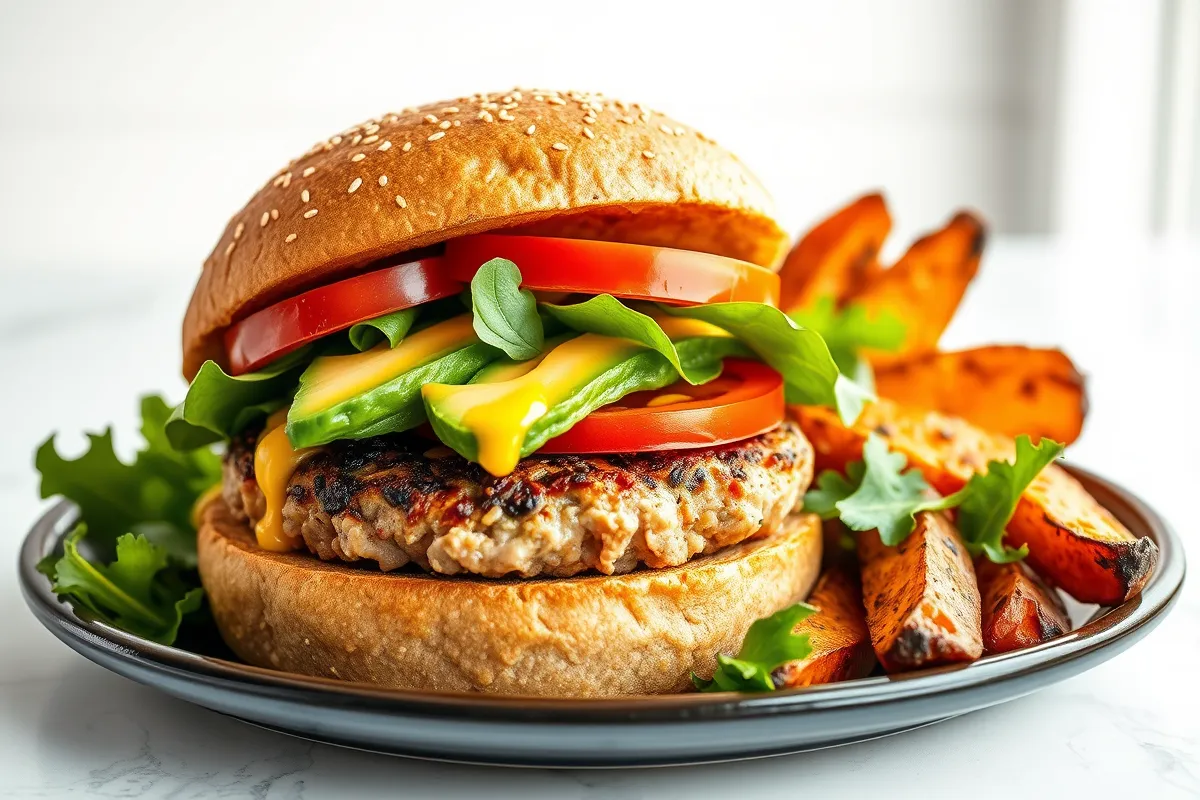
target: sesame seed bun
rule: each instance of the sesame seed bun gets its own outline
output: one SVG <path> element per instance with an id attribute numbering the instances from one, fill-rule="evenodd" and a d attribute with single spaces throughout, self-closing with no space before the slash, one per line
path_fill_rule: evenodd
<path id="1" fill-rule="evenodd" d="M 712 674 L 716 652 L 735 653 L 752 622 L 806 596 L 818 573 L 822 542 L 820 522 L 814 515 L 796 515 L 773 536 L 734 546 L 678 567 L 617 575 L 538 580 L 446 579 L 423 574 L 387 573 L 317 560 L 306 554 L 269 552 L 257 547 L 250 531 L 220 499 L 205 507 L 199 537 L 199 568 L 216 622 L 226 642 L 241 659 L 262 667 L 412 690 L 575 697 L 593 697 L 680 692 L 690 687 L 689 673 Z"/>
<path id="2" fill-rule="evenodd" d="M 378 259 L 474 233 L 516 227 L 535 234 L 662 245 L 709 252 L 773 267 L 786 244 L 786 235 L 771 217 L 771 199 L 741 161 L 700 133 L 656 112 L 588 93 L 516 90 L 408 108 L 359 125 L 318 144 L 274 176 L 229 223 L 204 266 L 183 325 L 183 372 L 190 380 L 206 358 L 226 363 L 221 334 L 234 320 L 276 301 L 346 275 Z"/>

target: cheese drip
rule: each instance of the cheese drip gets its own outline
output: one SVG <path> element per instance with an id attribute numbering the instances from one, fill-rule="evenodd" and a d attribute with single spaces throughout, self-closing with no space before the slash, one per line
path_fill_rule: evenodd
<path id="1" fill-rule="evenodd" d="M 447 415 L 458 419 L 475 436 L 478 463 L 491 474 L 501 476 L 511 473 L 521 458 L 521 449 L 530 427 L 572 391 L 603 370 L 605 364 L 619 363 L 645 348 L 635 342 L 592 334 L 583 334 L 560 345 L 549 352 L 531 369 L 523 375 L 499 382 L 456 386 L 433 384 L 423 387 L 423 393 L 428 402 L 443 403 Z"/>
<path id="2" fill-rule="evenodd" d="M 472 341 L 477 341 L 473 331 L 471 314 L 464 314 L 436 324 L 408 336 L 393 349 L 386 341 L 365 352 L 338 356 L 327 356 L 317 360 L 303 379 L 306 383 L 302 396 L 297 398 L 297 409 L 325 409 L 362 394 L 409 370 L 427 363 Z"/>
<path id="3" fill-rule="evenodd" d="M 286 424 L 287 408 L 272 414 L 259 438 L 254 457 L 255 477 L 265 501 L 265 513 L 255 525 L 257 544 L 264 549 L 279 552 L 295 549 L 296 543 L 283 532 L 283 507 L 286 497 L 288 483 L 296 468 L 320 448 L 294 449 L 286 436 Z"/>

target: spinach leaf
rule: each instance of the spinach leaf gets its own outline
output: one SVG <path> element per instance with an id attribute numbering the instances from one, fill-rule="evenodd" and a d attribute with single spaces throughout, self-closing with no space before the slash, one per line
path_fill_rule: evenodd
<path id="1" fill-rule="evenodd" d="M 679 375 L 694 386 L 712 378 L 708 371 L 688 370 L 681 362 L 675 345 L 655 319 L 629 307 L 610 295 L 594 296 L 585 302 L 569 305 L 541 304 L 549 316 L 573 330 L 586 333 L 592 333 L 635 341 L 660 353 L 675 367 Z"/>
<path id="2" fill-rule="evenodd" d="M 393 312 L 352 326 L 348 334 L 351 345 L 360 352 L 370 349 L 386 339 L 392 349 L 400 342 L 413 326 L 419 311 L 418 306 Z"/>
<path id="3" fill-rule="evenodd" d="M 537 311 L 535 299 L 530 291 L 520 289 L 521 275 L 516 265 L 504 258 L 494 258 L 481 266 L 471 281 L 471 303 L 474 316 L 473 327 L 480 340 L 497 348 L 514 360 L 526 360 L 536 357 L 541 351 L 544 339 L 542 323 Z"/>

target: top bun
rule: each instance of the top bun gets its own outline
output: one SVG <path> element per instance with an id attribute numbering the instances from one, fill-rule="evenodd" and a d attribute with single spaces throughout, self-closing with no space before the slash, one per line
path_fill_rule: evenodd
<path id="1" fill-rule="evenodd" d="M 188 307 L 183 326 L 183 372 L 190 380 L 206 358 L 226 363 L 221 334 L 232 322 L 271 303 L 341 277 L 378 259 L 466 235 L 504 228 L 545 235 L 669 246 L 730 256 L 765 266 L 775 266 L 787 237 L 772 218 L 770 197 L 741 161 L 702 134 L 654 111 L 594 94 L 517 89 L 506 93 L 476 95 L 383 115 L 319 143 L 278 173 L 232 218 L 205 265 Z"/>

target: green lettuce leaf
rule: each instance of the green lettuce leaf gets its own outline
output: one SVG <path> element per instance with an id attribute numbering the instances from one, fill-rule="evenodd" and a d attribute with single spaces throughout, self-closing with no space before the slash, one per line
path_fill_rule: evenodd
<path id="1" fill-rule="evenodd" d="M 860 356 L 861 350 L 868 349 L 895 352 L 903 345 L 906 327 L 900 319 L 887 312 L 871 315 L 862 305 L 852 303 L 839 310 L 833 298 L 825 297 L 808 308 L 791 312 L 790 317 L 801 326 L 817 331 L 825 341 L 834 360 L 843 374 L 857 377 L 869 373 L 869 367 Z"/>
<path id="2" fill-rule="evenodd" d="M 993 460 L 988 462 L 987 472 L 973 475 L 966 486 L 946 500 L 954 499 L 958 508 L 957 523 L 964 540 L 973 554 L 984 553 L 994 562 L 1003 563 L 1019 560 L 1028 553 L 1027 544 L 1016 550 L 1002 544 L 1005 529 L 1014 512 L 1022 494 L 1044 468 L 1055 460 L 1064 451 L 1064 445 L 1044 438 L 1035 446 L 1028 435 L 1017 436 L 1014 462 Z"/>
<path id="3" fill-rule="evenodd" d="M 367 350 L 386 340 L 391 348 L 396 347 L 412 327 L 417 318 L 421 307 L 414 307 L 390 313 L 352 326 L 349 330 L 348 335 L 351 345 L 360 352 Z"/>
<path id="4" fill-rule="evenodd" d="M 890 547 L 898 544 L 914 531 L 916 512 L 947 508 L 947 500 L 935 495 L 919 471 L 914 470 L 903 471 L 908 461 L 903 454 L 889 452 L 886 441 L 872 433 L 863 448 L 863 468 L 854 470 L 860 476 L 854 492 L 834 503 L 841 520 L 850 530 L 861 531 L 878 530 L 882 542 Z"/>
<path id="5" fill-rule="evenodd" d="M 720 370 L 720 365 L 707 364 L 686 366 L 682 364 L 675 344 L 655 319 L 625 305 L 610 295 L 599 295 L 577 304 L 569 305 L 541 304 L 548 315 L 568 328 L 576 331 L 632 340 L 651 348 L 666 358 L 675 368 L 680 376 L 693 385 L 705 383 L 715 378 Z"/>
<path id="6" fill-rule="evenodd" d="M 204 591 L 197 586 L 190 586 L 177 574 L 167 551 L 142 535 L 124 534 L 115 540 L 115 560 L 108 564 L 90 562 L 79 553 L 78 543 L 86 535 L 87 525 L 79 524 L 64 540 L 64 555 L 44 560 L 38 567 L 52 579 L 54 592 L 114 627 L 165 645 L 174 643 L 184 616 L 199 609 Z"/>
<path id="7" fill-rule="evenodd" d="M 845 424 L 852 424 L 861 412 L 863 405 L 871 396 L 840 373 L 825 343 L 817 332 L 797 325 L 790 317 L 772 306 L 748 302 L 731 302 L 684 307 L 658 306 L 664 314 L 707 321 L 731 333 L 748 347 L 762 360 L 784 377 L 787 402 L 795 404 L 825 405 L 836 408 Z"/>
<path id="8" fill-rule="evenodd" d="M 41 476 L 40 491 L 42 498 L 63 495 L 79 506 L 81 516 L 100 545 L 111 548 L 120 535 L 131 532 L 142 534 L 186 566 L 195 564 L 195 542 L 191 514 L 196 499 L 220 480 L 220 458 L 208 449 L 180 453 L 172 447 L 163 429 L 171 410 L 159 396 L 147 396 L 141 401 L 143 444 L 132 463 L 125 464 L 115 455 L 111 428 L 100 434 L 88 434 L 89 449 L 75 460 L 64 459 L 55 448 L 52 434 L 35 453 L 35 466 Z"/>
<path id="9" fill-rule="evenodd" d="M 804 497 L 804 510 L 819 515 L 822 520 L 837 519 L 840 514 L 837 503 L 851 496 L 863 480 L 864 464 L 861 460 L 847 465 L 847 476 L 833 470 L 825 470 L 816 477 L 816 488 L 810 489 Z"/>
<path id="10" fill-rule="evenodd" d="M 255 372 L 232 377 L 213 361 L 206 361 L 194 378 L 182 403 L 175 408 L 166 424 L 166 435 L 174 449 L 190 450 L 231 438 L 249 425 L 265 418 L 288 403 L 295 392 L 301 372 L 314 355 L 314 349 L 310 346 L 300 349 Z"/>
<path id="11" fill-rule="evenodd" d="M 516 265 L 504 258 L 494 258 L 482 265 L 471 280 L 471 305 L 473 313 L 473 327 L 480 340 L 501 350 L 508 356 L 516 360 L 528 360 L 540 354 L 544 339 L 542 323 L 537 311 L 537 303 L 531 291 L 520 289 L 521 275 Z"/>
<path id="12" fill-rule="evenodd" d="M 776 688 L 770 674 L 780 666 L 791 661 L 807 658 L 812 653 L 808 634 L 794 634 L 795 626 L 818 610 L 804 603 L 798 603 L 757 621 L 750 626 L 736 657 L 717 654 L 718 667 L 711 679 L 705 680 L 693 674 L 692 679 L 696 688 L 703 692 L 729 691 L 752 692 L 772 691 Z"/>
<path id="13" fill-rule="evenodd" d="M 884 440 L 872 433 L 864 445 L 863 460 L 847 465 L 847 476 L 826 469 L 817 479 L 817 486 L 805 495 L 805 508 L 827 519 L 838 518 L 853 531 L 878 530 L 882 543 L 893 546 L 902 542 L 915 529 L 915 515 L 920 512 L 957 508 L 957 526 L 972 555 L 984 554 L 993 562 L 1004 563 L 1019 560 L 1027 554 L 1027 548 L 1013 549 L 1002 544 L 1004 531 L 1022 494 L 1042 470 L 1062 453 L 1063 445 L 1045 438 L 1035 447 L 1027 435 L 1017 437 L 1014 461 L 989 460 L 986 472 L 974 474 L 961 490 L 944 498 L 936 496 L 918 470 L 905 470 L 907 461 L 903 454 L 890 452 Z"/>

